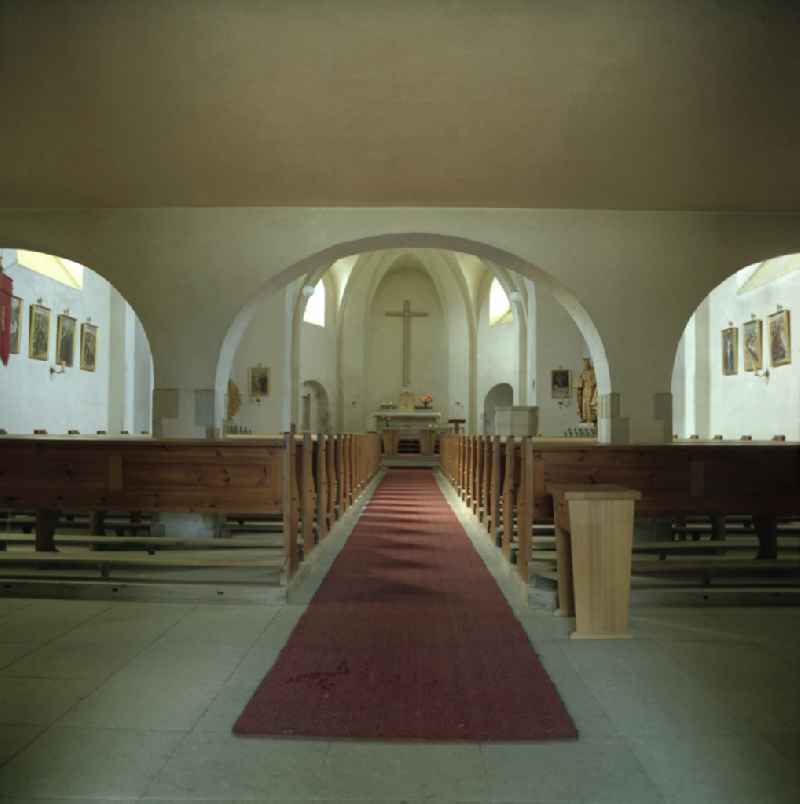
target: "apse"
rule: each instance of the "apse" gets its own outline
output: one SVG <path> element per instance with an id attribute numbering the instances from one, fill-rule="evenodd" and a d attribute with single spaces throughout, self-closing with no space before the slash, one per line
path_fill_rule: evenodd
<path id="1" fill-rule="evenodd" d="M 153 378 L 153 364 L 147 335 L 135 311 L 107 280 L 90 268 L 64 257 L 25 249 L 5 248 L 0 249 L 5 276 L 11 281 L 11 338 L 7 365 L 0 367 L 0 428 L 11 434 L 29 434 L 41 430 L 49 434 L 150 433 Z"/>

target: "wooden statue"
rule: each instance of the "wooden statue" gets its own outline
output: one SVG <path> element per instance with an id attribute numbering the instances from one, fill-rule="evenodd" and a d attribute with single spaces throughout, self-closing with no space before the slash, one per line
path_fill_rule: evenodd
<path id="1" fill-rule="evenodd" d="M 597 419 L 597 386 L 595 374 L 592 363 L 591 358 L 583 358 L 583 369 L 580 374 L 576 385 L 576 397 L 578 412 L 581 421 L 587 423 L 596 423 Z"/>
<path id="2" fill-rule="evenodd" d="M 233 380 L 229 380 L 227 391 L 227 418 L 232 419 L 237 414 L 241 407 L 241 394 L 236 384 Z"/>

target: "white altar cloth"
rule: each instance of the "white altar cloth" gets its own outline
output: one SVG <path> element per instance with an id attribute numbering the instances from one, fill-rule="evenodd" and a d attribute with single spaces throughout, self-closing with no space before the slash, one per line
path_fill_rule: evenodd
<path id="1" fill-rule="evenodd" d="M 409 428 L 418 429 L 422 427 L 432 427 L 438 425 L 441 416 L 441 412 L 430 410 L 407 410 L 394 409 L 377 411 L 373 414 L 376 421 L 376 429 L 404 429 Z"/>

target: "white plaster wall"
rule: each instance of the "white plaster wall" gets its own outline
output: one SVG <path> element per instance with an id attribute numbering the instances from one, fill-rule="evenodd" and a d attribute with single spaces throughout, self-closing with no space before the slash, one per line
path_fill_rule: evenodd
<path id="1" fill-rule="evenodd" d="M 428 274 L 421 270 L 401 269 L 387 274 L 378 286 L 368 318 L 368 329 L 366 333 L 365 418 L 361 424 L 362 428 L 372 426 L 371 415 L 383 400 L 397 401 L 402 387 L 403 326 L 401 318 L 389 318 L 384 314 L 388 311 L 401 311 L 405 300 L 410 302 L 412 311 L 426 312 L 428 317 L 412 319 L 411 336 L 410 388 L 417 396 L 429 393 L 434 397 L 433 408 L 445 414 L 449 409 L 448 372 L 448 340 L 442 307 L 435 287 Z"/>
<path id="2" fill-rule="evenodd" d="M 132 343 L 134 372 L 128 374 L 128 400 L 126 410 L 126 429 L 133 433 L 139 433 L 144 431 L 151 432 L 152 422 L 152 404 L 154 373 L 152 360 L 148 340 L 142 324 L 129 305 L 127 311 L 127 319 L 132 321 L 132 338 L 126 343 Z"/>
<path id="3" fill-rule="evenodd" d="M 327 391 L 329 419 L 332 428 L 337 419 L 338 379 L 337 350 L 337 335 L 336 312 L 337 302 L 335 290 L 335 284 L 332 282 L 326 285 L 326 323 L 325 327 L 303 322 L 301 325 L 300 394 L 308 393 L 308 389 L 303 387 L 303 382 L 314 381 L 318 383 Z"/>
<path id="4" fill-rule="evenodd" d="M 8 271 L 14 281 L 14 294 L 24 299 L 24 309 L 20 354 L 10 356 L 8 366 L 0 368 L 3 381 L 0 385 L 0 425 L 10 432 L 29 433 L 38 428 L 45 428 L 51 433 L 65 433 L 70 429 L 77 429 L 86 434 L 109 428 L 109 377 L 110 357 L 109 301 L 110 287 L 101 277 L 85 272 L 83 290 L 73 289 L 18 266 L 12 266 Z M 47 362 L 28 358 L 30 305 L 38 300 L 51 311 L 49 356 Z M 77 320 L 74 365 L 65 368 L 63 374 L 50 374 L 50 367 L 55 367 L 55 343 L 58 315 L 67 311 Z M 82 371 L 79 366 L 80 325 L 89 318 L 98 328 L 98 345 L 95 372 Z"/>
<path id="5" fill-rule="evenodd" d="M 492 432 L 492 424 L 485 421 L 485 405 L 487 393 L 497 384 L 506 383 L 513 387 L 514 396 L 513 403 L 516 404 L 519 397 L 517 364 L 518 346 L 517 326 L 514 322 L 505 323 L 489 326 L 488 294 L 492 276 L 487 273 L 482 282 L 479 292 L 479 303 L 477 321 L 477 402 L 478 410 L 477 427 L 480 432 Z"/>
<path id="6" fill-rule="evenodd" d="M 107 352 L 114 356 L 108 363 L 108 397 L 107 404 L 108 410 L 107 429 L 111 434 L 130 429 L 126 425 L 126 398 L 128 390 L 126 380 L 132 355 L 132 345 L 129 339 L 128 325 L 125 300 L 109 285 L 108 299 L 109 313 L 109 326 L 106 341 L 108 345 Z"/>
<path id="7" fill-rule="evenodd" d="M 219 408 L 240 328 L 238 324 L 225 336 L 241 310 L 243 330 L 249 302 L 345 254 L 404 245 L 474 252 L 527 274 L 536 266 L 575 293 L 602 338 L 610 364 L 609 389 L 621 396 L 620 427 L 614 429 L 615 438 L 647 441 L 663 436 L 663 422 L 654 416 L 654 395 L 668 390 L 678 340 L 691 313 L 712 288 L 738 268 L 772 256 L 800 251 L 800 216 L 793 214 L 452 208 L 195 208 L 133 209 L 0 209 L 0 227 L 5 241 L 64 255 L 86 264 L 98 266 L 137 310 L 148 332 L 155 359 L 157 389 L 175 389 L 189 400 L 179 405 L 182 418 L 176 431 L 192 432 L 195 391 L 217 387 Z M 235 249 L 235 258 L 223 270 L 207 257 L 224 243 Z"/>
<path id="8" fill-rule="evenodd" d="M 582 368 L 582 358 L 590 355 L 585 342 L 573 320 L 563 307 L 544 286 L 536 285 L 536 376 L 539 431 L 543 436 L 561 436 L 569 429 L 581 424 L 578 414 L 573 389 L 568 405 L 559 405 L 559 401 L 551 397 L 551 370 L 561 368 L 572 370 L 573 386 Z"/>
<path id="9" fill-rule="evenodd" d="M 727 439 L 737 439 L 745 433 L 757 439 L 767 439 L 777 434 L 785 434 L 789 439 L 800 440 L 800 317 L 800 274 L 795 273 L 740 296 L 736 293 L 755 269 L 751 267 L 739 271 L 714 289 L 690 320 L 683 338 L 689 339 L 694 329 L 696 360 L 694 366 L 679 357 L 673 377 L 673 396 L 683 383 L 694 391 L 693 409 L 695 422 L 686 414 L 678 432 L 683 438 L 695 433 L 706 439 L 718 433 Z M 779 303 L 795 317 L 791 331 L 793 363 L 773 368 L 769 361 L 768 315 L 776 311 Z M 764 349 L 764 368 L 770 371 L 769 381 L 743 369 L 743 325 L 754 314 L 763 321 Z M 731 322 L 739 328 L 738 374 L 730 376 L 722 375 L 721 333 Z"/>
<path id="10" fill-rule="evenodd" d="M 8 367 L 0 366 L 0 426 L 12 433 L 30 433 L 35 429 L 45 429 L 50 433 L 65 433 L 72 428 L 91 435 L 100 429 L 118 433 L 121 429 L 135 430 L 126 419 L 126 411 L 134 411 L 140 425 L 136 430 L 149 429 L 152 376 L 152 361 L 144 332 L 129 305 L 106 280 L 93 271 L 85 269 L 82 289 L 73 288 L 18 265 L 15 250 L 3 249 L 4 264 L 14 283 L 14 294 L 24 300 L 22 336 L 19 354 L 10 355 Z M 28 344 L 30 305 L 38 301 L 51 310 L 49 360 L 41 361 L 28 359 Z M 49 368 L 55 365 L 57 316 L 68 311 L 77 321 L 74 365 L 64 368 L 63 374 L 50 374 Z M 80 370 L 80 325 L 89 320 L 98 327 L 98 345 L 96 370 L 91 372 Z M 127 337 L 126 321 L 132 317 L 139 327 L 139 349 L 134 353 Z M 127 376 L 133 374 L 136 382 L 129 382 Z"/>
<path id="11" fill-rule="evenodd" d="M 251 429 L 254 434 L 277 434 L 286 430 L 289 426 L 287 401 L 289 397 L 289 375 L 288 366 L 290 358 L 287 328 L 287 290 L 274 294 L 260 305 L 254 318 L 246 331 L 234 360 L 234 368 L 231 379 L 237 384 L 242 395 L 242 407 L 234 419 L 237 425 Z M 260 365 L 270 367 L 270 394 L 259 402 L 249 396 L 249 368 Z"/>

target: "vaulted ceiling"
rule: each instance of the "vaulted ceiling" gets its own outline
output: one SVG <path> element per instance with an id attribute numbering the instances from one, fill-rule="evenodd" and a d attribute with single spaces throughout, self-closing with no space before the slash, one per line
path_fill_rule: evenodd
<path id="1" fill-rule="evenodd" d="M 235 0 L 107 1 L 0 0 L 0 94 L 4 119 L 0 128 L 0 207 L 319 205 L 386 205 L 800 211 L 800 46 L 800 4 L 789 0 L 394 0 L 277 1 Z"/>

